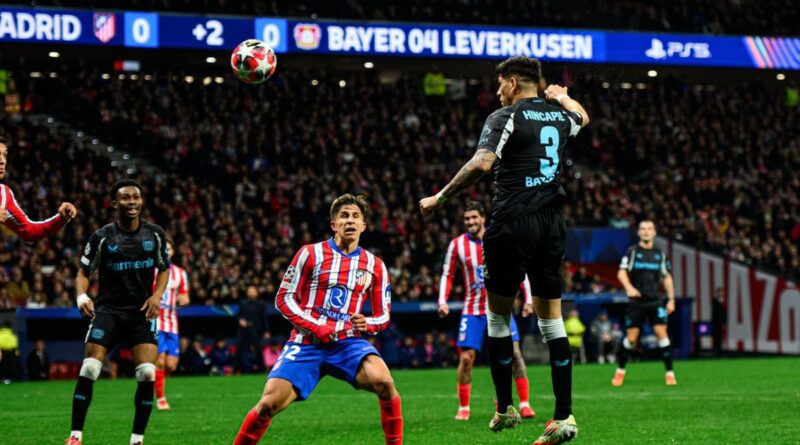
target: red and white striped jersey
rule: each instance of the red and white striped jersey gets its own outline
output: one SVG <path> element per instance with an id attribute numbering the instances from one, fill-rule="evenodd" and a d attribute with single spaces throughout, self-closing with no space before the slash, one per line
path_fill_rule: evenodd
<path id="1" fill-rule="evenodd" d="M 310 332 L 319 326 L 326 324 L 334 329 L 336 340 L 362 336 L 360 332 L 354 328 L 350 320 L 353 314 L 361 313 L 364 302 L 369 299 L 373 315 L 366 317 L 368 334 L 376 334 L 388 326 L 390 318 L 391 294 L 388 271 L 382 260 L 359 246 L 352 254 L 343 254 L 331 237 L 326 241 L 302 247 L 296 254 L 291 264 L 287 269 L 276 297 L 276 308 L 295 326 L 288 341 L 306 344 L 314 344 L 314 336 Z"/>
<path id="2" fill-rule="evenodd" d="M 160 309 L 157 325 L 159 331 L 178 334 L 178 320 L 177 316 L 178 296 L 184 293 L 188 293 L 189 285 L 186 271 L 177 265 L 171 264 L 169 270 L 169 280 L 164 293 L 161 298 Z M 159 271 L 156 270 L 156 276 Z"/>
<path id="3" fill-rule="evenodd" d="M 482 240 L 473 239 L 468 232 L 453 239 L 450 243 L 445 257 L 439 290 L 439 305 L 444 304 L 448 301 L 457 268 L 461 270 L 464 281 L 465 294 L 464 307 L 462 313 L 466 315 L 485 315 L 488 308 L 488 301 L 484 282 L 483 245 Z M 526 304 L 532 303 L 531 287 L 527 274 L 520 286 Z"/>
<path id="4" fill-rule="evenodd" d="M 17 202 L 11 189 L 6 185 L 0 183 L 0 208 L 5 209 L 7 217 L 4 224 L 8 227 L 22 239 L 29 242 L 38 241 L 56 233 L 69 221 L 57 214 L 43 221 L 36 221 L 30 220 Z"/>

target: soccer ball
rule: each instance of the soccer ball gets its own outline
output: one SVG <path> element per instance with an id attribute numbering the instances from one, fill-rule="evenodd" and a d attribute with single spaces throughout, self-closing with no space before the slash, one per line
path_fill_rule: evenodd
<path id="1" fill-rule="evenodd" d="M 248 39 L 236 46 L 231 55 L 231 64 L 234 74 L 242 81 L 249 84 L 259 84 L 270 78 L 276 70 L 277 62 L 277 58 L 273 49 L 260 40 L 252 39 Z"/>

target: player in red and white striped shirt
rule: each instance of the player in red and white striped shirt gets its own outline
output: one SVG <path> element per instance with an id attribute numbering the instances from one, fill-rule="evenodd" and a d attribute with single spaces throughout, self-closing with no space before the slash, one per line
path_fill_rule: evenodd
<path id="1" fill-rule="evenodd" d="M 162 410 L 169 410 L 170 406 L 166 399 L 164 387 L 165 377 L 177 369 L 180 353 L 178 329 L 177 307 L 189 304 L 189 286 L 187 274 L 184 269 L 170 262 L 169 279 L 166 290 L 162 296 L 159 315 L 157 320 L 158 332 L 158 358 L 156 362 L 156 372 L 155 391 L 157 399 L 157 409 Z M 168 255 L 171 261 L 174 254 L 174 246 L 172 240 L 168 238 L 166 242 Z"/>
<path id="2" fill-rule="evenodd" d="M 233 445 L 250 445 L 258 442 L 275 416 L 293 402 L 307 399 L 321 378 L 328 374 L 346 381 L 357 388 L 373 392 L 378 396 L 386 444 L 403 444 L 403 424 L 401 402 L 388 368 L 377 351 L 363 336 L 379 332 L 389 325 L 391 298 L 388 271 L 382 260 L 357 245 L 365 228 L 369 206 L 364 198 L 346 194 L 339 197 L 332 203 L 330 215 L 334 236 L 326 241 L 300 248 L 286 272 L 276 298 L 276 307 L 294 326 L 291 336 L 270 373 L 261 399 L 246 417 Z M 362 306 L 369 299 L 372 310 L 372 316 L 362 315 Z"/>
<path id="3" fill-rule="evenodd" d="M 467 233 L 452 240 L 446 253 L 440 285 L 439 304 L 439 316 L 443 318 L 449 314 L 448 298 L 451 292 L 456 271 L 460 269 L 464 282 L 465 296 L 457 343 L 460 350 L 460 359 L 457 372 L 459 407 L 455 420 L 469 420 L 472 372 L 477 352 L 481 351 L 487 327 L 486 312 L 488 308 L 487 294 L 484 284 L 483 247 L 482 241 L 485 230 L 485 211 L 480 203 L 472 201 L 468 203 L 463 215 Z M 522 417 L 531 418 L 536 416 L 529 402 L 529 384 L 519 343 L 520 339 L 516 321 L 511 317 L 511 330 L 514 349 L 512 368 L 520 400 L 520 413 Z M 524 301 L 522 315 L 527 318 L 533 311 L 530 283 L 526 275 L 520 286 Z"/>
<path id="4" fill-rule="evenodd" d="M 60 230 L 72 219 L 77 215 L 77 210 L 73 204 L 65 202 L 60 205 L 57 214 L 43 221 L 31 221 L 18 204 L 11 189 L 6 185 L 0 183 L 0 223 L 4 224 L 25 241 L 30 242 L 37 241 L 54 234 Z M 4 138 L 0 137 L 0 181 L 4 178 L 7 165 L 8 149 Z"/>

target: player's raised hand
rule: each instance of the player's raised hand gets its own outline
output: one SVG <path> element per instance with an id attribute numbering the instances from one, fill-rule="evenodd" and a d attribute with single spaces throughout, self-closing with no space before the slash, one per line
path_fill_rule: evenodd
<path id="1" fill-rule="evenodd" d="M 626 289 L 626 293 L 629 298 L 639 298 L 641 297 L 641 293 L 635 287 L 631 286 L 630 287 Z"/>
<path id="2" fill-rule="evenodd" d="M 532 304 L 529 303 L 524 305 L 522 309 L 521 314 L 525 319 L 533 314 L 534 314 L 534 309 Z"/>
<path id="3" fill-rule="evenodd" d="M 419 201 L 420 209 L 424 217 L 431 216 L 441 205 L 442 201 L 438 195 L 424 198 Z"/>
<path id="4" fill-rule="evenodd" d="M 159 314 L 161 297 L 158 295 L 153 295 L 149 298 L 148 298 L 140 309 L 140 311 L 145 311 L 145 315 L 147 320 L 149 321 L 157 318 Z"/>
<path id="5" fill-rule="evenodd" d="M 355 329 L 362 332 L 367 332 L 367 324 L 366 317 L 362 314 L 358 313 L 351 316 L 351 321 Z"/>
<path id="6" fill-rule="evenodd" d="M 568 95 L 567 88 L 556 84 L 550 84 L 544 91 L 545 98 L 548 100 L 556 100 L 557 97 L 563 95 Z"/>
<path id="7" fill-rule="evenodd" d="M 444 304 L 440 304 L 438 308 L 438 314 L 440 318 L 445 318 L 449 313 L 449 305 L 445 303 Z"/>
<path id="8" fill-rule="evenodd" d="M 83 304 L 78 307 L 82 316 L 86 318 L 94 318 L 94 305 L 92 299 L 87 299 Z"/>
<path id="9" fill-rule="evenodd" d="M 69 220 L 74 219 L 77 215 L 77 208 L 73 204 L 68 202 L 64 202 L 59 206 L 58 212 L 61 217 Z"/>

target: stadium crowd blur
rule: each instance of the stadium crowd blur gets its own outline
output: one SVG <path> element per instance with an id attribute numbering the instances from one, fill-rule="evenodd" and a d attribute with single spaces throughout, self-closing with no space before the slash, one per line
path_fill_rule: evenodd
<path id="1" fill-rule="evenodd" d="M 77 70 L 72 78 L 33 79 L 20 85 L 28 112 L 51 114 L 126 151 L 145 155 L 157 169 L 153 174 L 134 174 L 145 185 L 146 217 L 162 225 L 176 241 L 176 262 L 189 270 L 194 304 L 234 303 L 244 298 L 246 285 L 256 285 L 262 295 L 273 296 L 283 270 L 298 246 L 329 237 L 327 212 L 332 198 L 344 191 L 366 194 L 374 209 L 362 244 L 382 257 L 390 268 L 397 301 L 434 300 L 447 241 L 464 230 L 457 202 L 439 217 L 425 222 L 418 213 L 417 200 L 445 182 L 472 153 L 485 116 L 497 106 L 489 84 L 452 88 L 446 97 L 425 96 L 420 79 L 403 77 L 394 84 L 382 84 L 376 74 L 349 75 L 342 89 L 331 74 L 284 73 L 257 89 L 227 79 L 223 84 L 186 81 L 182 78 L 158 74 L 151 80 L 101 79 L 98 72 Z M 800 270 L 800 178 L 795 173 L 800 166 L 798 105 L 785 103 L 779 86 L 762 84 L 698 89 L 674 80 L 655 81 L 640 89 L 604 88 L 602 82 L 584 79 L 573 86 L 594 120 L 570 148 L 566 183 L 571 202 L 564 211 L 570 226 L 632 227 L 642 216 L 654 217 L 662 234 L 791 276 Z M 120 173 L 103 157 L 81 147 L 65 128 L 50 134 L 44 125 L 11 121 L 8 114 L 0 120 L 0 133 L 10 139 L 8 181 L 22 206 L 34 217 L 48 216 L 62 199 L 75 202 L 82 215 L 57 237 L 29 246 L 6 232 L 0 258 L 0 307 L 71 306 L 76 254 L 94 228 L 111 221 L 107 188 Z M 578 265 L 566 265 L 566 290 L 601 292 L 611 286 Z M 481 200 L 490 209 L 490 181 L 487 177 L 465 198 Z"/>
<path id="2" fill-rule="evenodd" d="M 5 3 L 24 5 L 172 11 L 310 18 L 334 18 L 339 19 L 488 24 L 512 26 L 601 28 L 721 34 L 797 35 L 800 15 L 792 0 L 734 1 L 712 0 L 575 0 L 571 2 L 508 0 L 499 3 L 476 0 L 445 0 L 377 2 L 368 0 L 331 1 L 325 0 L 280 1 L 276 0 L 79 0 L 66 2 L 61 0 L 12 0 Z"/>

